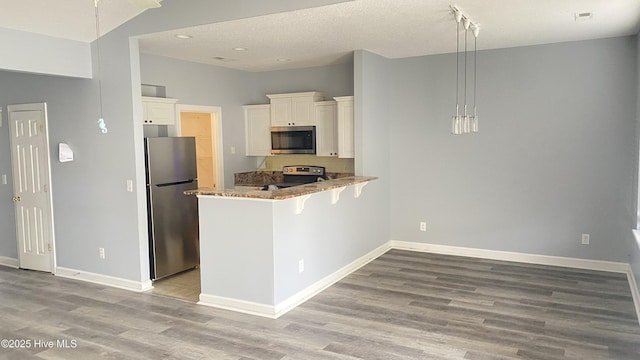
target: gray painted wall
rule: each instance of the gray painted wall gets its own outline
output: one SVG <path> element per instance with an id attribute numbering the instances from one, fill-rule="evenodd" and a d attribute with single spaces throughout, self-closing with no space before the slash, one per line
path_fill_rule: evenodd
<path id="1" fill-rule="evenodd" d="M 220 67 L 189 62 L 147 54 L 141 54 L 140 67 L 142 83 L 166 86 L 167 97 L 177 98 L 181 104 L 216 106 L 222 106 L 225 181 L 226 187 L 233 187 L 233 173 L 256 170 L 256 159 L 244 156 L 245 142 L 244 115 L 241 105 L 269 103 L 266 94 L 306 91 L 319 91 L 325 93 L 325 98 L 330 99 L 334 96 L 349 95 L 353 94 L 353 64 L 349 63 L 322 67 L 257 73 L 233 70 Z M 232 146 L 236 148 L 236 154 L 232 154 L 230 150 Z"/>
<path id="2" fill-rule="evenodd" d="M 2 99 L 0 106 L 3 110 L 0 119 L 2 126 L 0 129 L 0 177 L 5 173 L 7 177 L 7 185 L 0 184 L 0 215 L 0 235 L 0 256 L 17 259 L 17 245 L 14 208 L 12 200 L 13 194 L 11 159 L 9 141 L 9 128 L 7 120 L 8 118 L 6 105 L 8 87 L 4 86 L 0 90 L 0 99 Z M 0 72 L 0 79 L 4 78 L 4 72 Z"/>
<path id="3" fill-rule="evenodd" d="M 0 28 L 0 69 L 25 72 L 85 78 L 92 78 L 90 45 L 83 42 L 59 38 L 11 29 Z"/>
<path id="4" fill-rule="evenodd" d="M 633 182 L 635 191 L 633 199 L 636 200 L 631 216 L 635 216 L 638 220 L 638 208 L 640 204 L 640 200 L 638 192 L 638 186 L 640 183 L 640 161 L 640 89 L 640 36 L 636 36 L 637 51 L 635 59 L 636 67 L 636 108 L 635 135 L 634 162 L 633 173 L 634 177 Z M 638 288 L 640 288 L 640 242 L 632 232 L 630 232 L 627 237 L 628 242 L 629 260 Z M 637 222 L 633 229 L 639 230 Z"/>
<path id="5" fill-rule="evenodd" d="M 52 189 L 58 266 L 79 269 L 91 268 L 95 272 L 124 277 L 137 270 L 138 264 L 132 265 L 131 252 L 126 241 L 132 239 L 118 232 L 126 219 L 135 217 L 135 209 L 125 205 L 132 195 L 125 192 L 124 176 L 118 170 L 120 159 L 129 156 L 123 150 L 118 136 L 123 132 L 112 122 L 108 122 L 110 132 L 108 137 L 100 133 L 96 123 L 98 116 L 97 109 L 98 97 L 94 81 L 86 80 L 8 72 L 0 72 L 0 97 L 3 107 L 7 104 L 41 102 L 47 102 L 51 160 Z M 17 257 L 13 206 L 10 201 L 11 196 L 2 197 L 2 210 L 11 223 L 3 222 L 3 234 L 0 247 L 0 256 Z M 3 148 L 0 167 L 10 175 L 11 163 L 9 155 L 8 126 L 2 126 L 1 131 Z M 57 147 L 60 142 L 68 143 L 74 151 L 74 162 L 60 164 L 57 160 Z M 108 249 L 106 260 L 98 261 L 98 246 Z M 3 192 L 12 185 L 2 186 Z M 112 267 L 115 271 L 107 272 L 107 267 Z"/>
<path id="6" fill-rule="evenodd" d="M 238 172 L 255 170 L 255 160 L 244 156 L 244 120 L 242 106 L 252 90 L 250 73 L 178 60 L 146 54 L 141 54 L 141 78 L 143 83 L 166 86 L 167 96 L 179 99 L 180 104 L 215 106 L 222 106 L 222 120 L 223 134 L 225 183 L 228 187 L 233 184 L 233 173 Z M 230 150 L 232 146 L 238 151 L 233 155 Z"/>
<path id="7" fill-rule="evenodd" d="M 188 7 L 176 0 L 165 0 L 161 8 L 148 11 L 101 38 L 102 67 L 104 115 L 109 131 L 106 135 L 99 134 L 96 122 L 99 116 L 97 90 L 93 81 L 7 73 L 3 73 L 1 104 L 47 101 L 50 111 L 50 131 L 52 147 L 61 141 L 69 143 L 76 152 L 77 160 L 72 163 L 52 165 L 52 181 L 58 266 L 137 281 L 148 280 L 146 210 L 145 195 L 140 94 L 140 70 L 137 41 L 131 41 L 129 36 L 200 24 L 234 19 L 333 3 L 340 1 L 323 0 L 233 1 L 191 0 Z M 14 231 L 9 231 L 10 238 L 3 236 L 0 247 L 0 256 L 13 257 L 16 253 Z M 126 179 L 134 179 L 135 192 L 126 192 Z M 106 260 L 98 260 L 98 247 L 105 247 Z M 11 213 L 13 208 L 2 200 L 1 210 Z M 1 157 L 0 169 L 11 168 Z M 95 43 L 92 49 L 95 70 L 96 58 Z M 8 142 L 0 145 L 6 149 Z"/>
<path id="8" fill-rule="evenodd" d="M 450 118 L 455 110 L 454 100 L 455 54 L 393 60 L 393 84 L 389 99 L 393 114 L 391 120 L 391 238 L 399 240 L 518 252 L 628 262 L 626 242 L 632 226 L 634 153 L 636 108 L 636 37 L 617 38 L 487 51 L 478 54 L 478 107 L 481 120 L 479 135 L 450 136 Z M 580 245 L 580 233 L 591 233 L 591 246 Z M 428 222 L 428 232 L 417 231 L 420 220 Z"/>
<path id="9" fill-rule="evenodd" d="M 356 175 L 375 176 L 380 179 L 369 184 L 366 189 L 375 201 L 358 216 L 369 220 L 368 225 L 359 230 L 375 239 L 375 243 L 380 244 L 391 239 L 390 234 L 390 189 L 391 184 L 390 167 L 390 155 L 392 151 L 389 133 L 393 123 L 392 113 L 388 101 L 391 89 L 391 61 L 375 54 L 360 49 L 354 53 L 354 89 L 355 169 Z"/>
<path id="10" fill-rule="evenodd" d="M 269 305 L 277 305 L 370 252 L 386 242 L 387 238 L 366 214 L 380 203 L 373 190 L 374 181 L 365 187 L 359 199 L 354 197 L 354 185 L 343 191 L 337 204 L 331 204 L 331 191 L 313 194 L 306 202 L 302 214 L 295 214 L 296 198 L 273 202 L 257 200 L 217 197 L 199 198 L 202 272 L 202 294 L 225 297 Z M 301 274 L 298 270 L 299 260 L 304 260 L 305 268 Z"/>

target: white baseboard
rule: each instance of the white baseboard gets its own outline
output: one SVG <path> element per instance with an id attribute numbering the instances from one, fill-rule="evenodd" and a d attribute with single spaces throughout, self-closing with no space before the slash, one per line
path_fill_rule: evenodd
<path id="1" fill-rule="evenodd" d="M 391 248 L 405 250 L 427 252 L 448 255 L 452 255 L 497 260 L 544 265 L 558 266 L 582 269 L 622 273 L 628 274 L 630 266 L 626 263 L 563 257 L 533 254 L 491 250 L 443 245 L 399 241 L 391 240 Z"/>
<path id="2" fill-rule="evenodd" d="M 630 266 L 628 271 L 627 276 L 635 308 L 638 321 L 639 321 L 640 324 L 640 294 L 634 274 L 631 268 Z"/>
<path id="3" fill-rule="evenodd" d="M 319 293 L 357 270 L 380 256 L 386 252 L 391 248 L 389 241 L 365 255 L 357 259 L 351 263 L 306 288 L 275 306 L 276 313 L 275 316 L 277 318 L 283 315 Z"/>
<path id="4" fill-rule="evenodd" d="M 1 256 L 0 257 L 0 266 L 4 266 L 13 268 L 17 268 L 19 267 L 19 263 L 18 259 Z"/>
<path id="5" fill-rule="evenodd" d="M 131 291 L 142 292 L 149 290 L 153 288 L 151 280 L 143 281 L 139 282 L 105 275 L 82 271 L 61 267 L 56 267 L 56 276 L 84 281 L 118 288 Z"/>
<path id="6" fill-rule="evenodd" d="M 270 305 L 204 294 L 200 295 L 198 304 L 254 315 L 275 319 L 283 315 L 340 280 L 378 257 L 390 249 L 389 243 L 387 242 L 369 253 L 355 260 L 351 263 L 304 289 L 280 303 L 274 306 Z"/>
<path id="7" fill-rule="evenodd" d="M 640 324 L 640 293 L 631 267 L 628 263 L 561 257 L 532 254 L 501 251 L 432 244 L 410 242 L 396 241 L 392 240 L 390 243 L 391 248 L 403 250 L 427 252 L 447 255 L 451 255 L 517 262 L 533 264 L 557 266 L 582 269 L 621 273 L 626 273 L 636 312 L 637 318 Z"/>
<path id="8" fill-rule="evenodd" d="M 198 304 L 212 307 L 227 310 L 274 319 L 276 318 L 275 306 L 241 300 L 217 296 L 214 295 L 200 294 Z"/>

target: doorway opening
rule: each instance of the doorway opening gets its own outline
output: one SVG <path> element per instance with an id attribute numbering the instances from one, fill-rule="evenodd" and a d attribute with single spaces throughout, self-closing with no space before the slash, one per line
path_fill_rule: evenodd
<path id="1" fill-rule="evenodd" d="M 224 189 L 224 180 L 222 136 L 222 115 L 220 107 L 215 107 L 179 104 L 176 107 L 176 127 L 174 136 L 193 136 L 196 140 L 196 153 L 198 188 L 205 188 Z M 198 302 L 201 289 L 200 266 L 153 282 L 155 287 L 151 290 L 152 294 L 171 297 L 194 302 Z"/>
<path id="2" fill-rule="evenodd" d="M 192 136 L 196 138 L 196 149 L 198 182 L 198 186 L 219 189 L 224 189 L 224 173 L 222 155 L 223 151 L 222 144 L 222 134 L 221 111 L 221 107 L 210 107 L 181 104 L 177 106 L 178 124 L 177 130 L 178 136 Z"/>

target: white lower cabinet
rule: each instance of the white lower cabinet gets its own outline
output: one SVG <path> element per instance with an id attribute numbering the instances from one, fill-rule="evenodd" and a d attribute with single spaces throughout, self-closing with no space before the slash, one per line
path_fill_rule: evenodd
<path id="1" fill-rule="evenodd" d="M 176 125 L 175 110 L 175 105 L 178 100 L 176 99 L 150 97 L 142 97 L 143 115 L 143 125 L 169 125 L 173 126 Z"/>
<path id="2" fill-rule="evenodd" d="M 354 131 L 354 107 L 353 96 L 345 96 L 343 97 L 334 97 L 337 103 L 337 145 L 338 157 L 343 158 L 355 158 Z"/>
<path id="3" fill-rule="evenodd" d="M 336 101 L 324 101 L 322 102 L 315 102 L 316 135 L 316 156 L 338 156 L 337 127 L 337 105 Z"/>
<path id="4" fill-rule="evenodd" d="M 270 130 L 271 124 L 270 111 L 271 113 L 270 105 L 251 105 L 243 106 L 245 121 L 245 148 L 247 156 L 271 156 L 271 147 Z"/>

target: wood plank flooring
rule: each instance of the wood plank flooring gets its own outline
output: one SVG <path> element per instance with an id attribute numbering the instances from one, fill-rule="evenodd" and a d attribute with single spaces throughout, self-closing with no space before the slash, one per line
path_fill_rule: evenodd
<path id="1" fill-rule="evenodd" d="M 392 250 L 277 320 L 268 319 L 205 307 L 184 301 L 145 293 L 140 294 L 28 271 L 0 267 L 0 339 L 32 340 L 30 348 L 16 349 L 0 348 L 0 359 L 270 359 L 330 360 L 339 359 L 640 359 L 640 332 L 626 276 L 619 274 Z M 36 348 L 34 340 L 66 340 L 68 347 Z"/>

